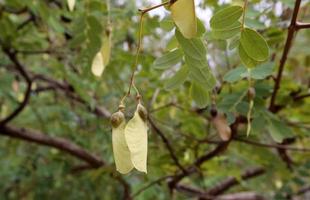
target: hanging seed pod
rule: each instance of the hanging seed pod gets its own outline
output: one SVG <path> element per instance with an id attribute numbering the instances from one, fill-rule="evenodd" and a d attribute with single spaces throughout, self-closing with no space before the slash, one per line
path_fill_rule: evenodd
<path id="1" fill-rule="evenodd" d="M 91 70 L 94 75 L 98 77 L 100 77 L 104 71 L 106 67 L 109 63 L 111 55 L 111 43 L 112 37 L 111 28 L 109 28 L 103 35 L 102 41 L 104 41 L 100 50 L 95 56 L 92 63 L 92 67 Z"/>
<path id="2" fill-rule="evenodd" d="M 67 0 L 68 7 L 70 11 L 73 11 L 75 6 L 75 2 L 76 4 L 75 0 Z"/>
<path id="3" fill-rule="evenodd" d="M 217 115 L 216 116 L 212 118 L 212 122 L 214 125 L 220 137 L 223 141 L 228 141 L 231 137 L 231 130 L 229 126 L 228 125 L 226 118 L 223 113 L 217 113 Z"/>
<path id="4" fill-rule="evenodd" d="M 98 52 L 95 56 L 92 62 L 91 70 L 94 75 L 98 77 L 100 77 L 104 70 L 104 63 L 103 58 L 101 52 Z"/>
<path id="5" fill-rule="evenodd" d="M 195 9 L 195 5 L 194 0 L 179 0 L 177 1 L 173 1 L 172 5 L 170 7 L 172 15 L 172 18 L 175 23 L 184 37 L 188 39 L 195 37 L 197 32 L 197 25 Z"/>
<path id="6" fill-rule="evenodd" d="M 127 174 L 128 173 L 133 169 L 133 165 L 130 158 L 130 152 L 125 139 L 125 128 L 126 124 L 124 114 L 120 111 L 118 111 L 111 116 L 112 132 L 112 142 L 114 158 L 116 166 L 117 171 L 118 171 L 123 174 Z"/>
<path id="7" fill-rule="evenodd" d="M 146 109 L 140 104 L 138 104 L 136 111 L 133 118 L 130 120 L 128 122 L 125 129 L 125 138 L 130 151 L 131 159 L 133 166 L 139 171 L 147 173 L 147 125 L 146 120 L 147 116 Z"/>

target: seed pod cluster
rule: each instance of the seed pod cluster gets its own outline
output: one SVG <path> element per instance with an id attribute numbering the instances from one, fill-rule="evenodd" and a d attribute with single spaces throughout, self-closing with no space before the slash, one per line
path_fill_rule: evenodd
<path id="1" fill-rule="evenodd" d="M 115 162 L 117 171 L 123 174 L 129 173 L 134 167 L 139 171 L 147 173 L 147 129 L 148 131 L 146 120 L 147 122 L 147 113 L 145 108 L 139 103 L 132 119 L 129 120 L 127 124 L 124 115 L 121 111 L 116 112 L 111 116 L 112 132 L 112 142 Z"/>

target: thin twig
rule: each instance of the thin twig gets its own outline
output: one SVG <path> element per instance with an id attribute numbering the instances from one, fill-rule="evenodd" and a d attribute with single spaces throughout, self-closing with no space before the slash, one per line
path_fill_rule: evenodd
<path id="1" fill-rule="evenodd" d="M 148 117 L 148 120 L 151 126 L 154 130 L 160 137 L 164 143 L 168 150 L 170 154 L 170 155 L 174 162 L 180 169 L 183 173 L 187 173 L 186 172 L 185 168 L 181 165 L 169 141 L 163 133 L 156 125 L 150 117 Z"/>
<path id="2" fill-rule="evenodd" d="M 17 70 L 23 77 L 25 80 L 27 84 L 27 86 L 24 97 L 23 101 L 20 104 L 14 111 L 5 118 L 0 121 L 0 127 L 3 126 L 8 123 L 21 113 L 28 103 L 30 98 L 31 92 L 32 81 L 24 66 L 20 63 L 16 56 L 16 53 L 11 51 L 8 49 L 4 49 L 4 51 L 13 63 Z"/>
<path id="3" fill-rule="evenodd" d="M 288 34 L 283 52 L 280 62 L 280 63 L 276 79 L 275 78 L 275 83 L 270 103 L 269 110 L 273 112 L 275 111 L 275 102 L 278 90 L 279 90 L 283 72 L 284 68 L 287 58 L 288 54 L 290 50 L 294 35 L 295 31 L 297 30 L 296 28 L 297 18 L 301 2 L 301 0 L 296 0 L 294 9 L 293 14 L 290 25 L 288 29 Z"/>
<path id="4" fill-rule="evenodd" d="M 143 192 L 151 187 L 156 184 L 158 184 L 163 181 L 167 179 L 173 177 L 171 176 L 165 176 L 160 178 L 159 178 L 151 182 L 145 186 L 140 189 L 132 195 L 132 198 L 135 198 L 136 197 Z"/>
<path id="5" fill-rule="evenodd" d="M 89 153 L 85 150 L 79 146 L 65 139 L 56 137 L 51 137 L 46 134 L 45 134 L 35 131 L 22 128 L 18 128 L 11 126 L 8 125 L 0 127 L 0 134 L 2 135 L 20 139 L 39 144 L 56 148 L 62 151 L 69 153 L 74 156 L 90 164 L 94 169 L 94 167 L 96 168 L 104 165 L 105 163 L 99 158 Z"/>
<path id="6" fill-rule="evenodd" d="M 269 144 L 261 143 L 253 141 L 240 138 L 235 138 L 232 140 L 238 141 L 240 142 L 249 144 L 261 147 L 272 148 L 282 149 L 294 151 L 306 152 L 310 152 L 310 148 L 301 148 L 293 147 L 285 145 L 275 144 Z"/>

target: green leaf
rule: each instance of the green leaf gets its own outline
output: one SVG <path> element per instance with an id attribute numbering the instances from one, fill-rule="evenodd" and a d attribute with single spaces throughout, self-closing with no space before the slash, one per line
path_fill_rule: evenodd
<path id="1" fill-rule="evenodd" d="M 207 90 L 202 86 L 199 84 L 195 82 L 193 82 L 191 88 L 191 95 L 193 99 L 196 103 L 199 108 L 203 108 L 207 106 L 208 105 L 210 101 L 209 94 L 208 90 Z"/>
<path id="2" fill-rule="evenodd" d="M 160 27 L 164 30 L 166 31 L 170 31 L 175 27 L 174 24 L 173 20 L 165 18 L 160 22 Z"/>
<path id="3" fill-rule="evenodd" d="M 183 56 L 181 51 L 178 49 L 176 49 L 172 51 L 167 53 L 161 57 L 156 59 L 153 64 L 154 68 L 157 69 L 164 70 L 173 66 L 179 62 L 181 61 L 182 57 Z"/>
<path id="4" fill-rule="evenodd" d="M 250 67 L 250 68 L 254 67 L 259 64 L 259 62 L 255 60 L 248 56 L 248 55 L 243 48 L 241 44 L 240 43 L 238 50 L 239 48 L 239 56 L 242 62 L 246 67 Z"/>
<path id="5" fill-rule="evenodd" d="M 243 12 L 243 8 L 240 6 L 230 6 L 219 11 L 212 17 L 210 21 L 210 25 L 212 29 L 224 29 L 233 24 L 240 18 Z"/>
<path id="6" fill-rule="evenodd" d="M 166 90 L 172 90 L 177 88 L 182 85 L 185 81 L 189 73 L 189 70 L 187 66 L 185 65 L 181 67 L 182 68 L 178 70 L 174 76 L 169 79 L 165 82 L 164 86 Z"/>
<path id="7" fill-rule="evenodd" d="M 272 74 L 274 68 L 274 64 L 272 63 L 266 63 L 261 65 L 260 65 L 255 68 L 252 70 L 251 71 L 251 78 L 259 80 L 262 79 L 264 79 Z"/>
<path id="8" fill-rule="evenodd" d="M 224 77 L 223 76 L 224 81 L 231 83 L 241 80 L 243 77 L 241 75 L 246 72 L 247 72 L 247 69 L 244 67 L 238 67 L 236 68 L 231 70 L 227 73 L 226 73 Z"/>
<path id="9" fill-rule="evenodd" d="M 196 60 L 189 57 L 185 56 L 185 61 L 189 68 L 190 76 L 190 78 L 198 83 L 203 84 L 208 87 L 209 91 L 210 90 L 214 87 L 216 82 L 214 77 L 210 70 L 208 65 L 206 59 L 202 60 Z"/>
<path id="10" fill-rule="evenodd" d="M 231 38 L 237 34 L 240 33 L 241 29 L 241 23 L 238 21 L 235 22 L 235 23 L 223 29 L 213 29 L 211 33 L 213 38 L 218 39 L 227 39 Z"/>
<path id="11" fill-rule="evenodd" d="M 254 79 L 259 80 L 264 79 L 272 74 L 274 68 L 274 64 L 270 62 L 268 63 L 262 64 L 256 67 L 250 71 L 250 75 L 252 79 Z M 247 77 L 249 76 L 248 71 L 246 71 L 240 75 L 242 78 Z"/>
<path id="12" fill-rule="evenodd" d="M 240 42 L 244 50 L 249 57 L 256 61 L 263 61 L 267 59 L 269 55 L 269 48 L 267 43 L 263 37 L 257 32 L 254 30 L 247 28 L 245 28 L 241 33 L 241 35 Z"/>
<path id="13" fill-rule="evenodd" d="M 206 58 L 206 49 L 201 39 L 199 38 L 187 39 L 177 30 L 176 29 L 175 35 L 177 39 L 185 54 L 190 57 L 199 60 L 205 58 Z"/>
<path id="14" fill-rule="evenodd" d="M 281 121 L 274 115 L 268 112 L 265 112 L 265 118 L 267 122 L 267 129 L 269 132 L 271 136 L 276 142 L 281 143 L 285 138 L 289 138 L 293 136 L 293 134 L 292 130 L 288 127 L 287 128 L 286 124 Z"/>
<path id="15" fill-rule="evenodd" d="M 195 37 L 201 37 L 205 34 L 206 30 L 204 25 L 202 21 L 201 20 L 197 18 L 197 36 Z"/>
<path id="16" fill-rule="evenodd" d="M 235 49 L 237 46 L 238 48 L 238 46 L 240 42 L 240 38 L 241 37 L 237 36 L 231 40 L 229 44 L 228 49 L 231 50 Z"/>

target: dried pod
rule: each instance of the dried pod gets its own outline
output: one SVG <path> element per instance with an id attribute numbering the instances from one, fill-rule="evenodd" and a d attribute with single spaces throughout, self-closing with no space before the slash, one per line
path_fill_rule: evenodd
<path id="1" fill-rule="evenodd" d="M 138 104 L 136 111 L 132 119 L 128 121 L 128 122 L 125 128 L 125 138 L 130 151 L 131 159 L 133 166 L 139 171 L 147 173 L 147 130 L 146 115 L 145 108 L 140 104 Z"/>
<path id="2" fill-rule="evenodd" d="M 171 6 L 170 6 L 172 17 L 172 18 L 177 26 L 184 37 L 189 39 L 195 37 L 197 33 L 197 25 L 195 9 L 195 5 L 194 0 L 179 0 L 174 2 L 173 2 Z"/>
<path id="3" fill-rule="evenodd" d="M 223 113 L 217 113 L 217 114 L 213 119 L 212 117 L 212 122 L 214 125 L 220 137 L 223 141 L 228 141 L 231 137 L 231 130 L 229 126 L 228 125 L 226 118 Z"/>
<path id="4" fill-rule="evenodd" d="M 133 169 L 133 165 L 130 158 L 130 152 L 125 139 L 125 130 L 126 124 L 124 114 L 120 111 L 118 111 L 111 116 L 112 132 L 112 142 L 114 158 L 117 171 L 118 171 L 123 174 L 127 174 L 128 173 Z"/>
<path id="5" fill-rule="evenodd" d="M 256 92 L 254 87 L 250 87 L 248 90 L 247 95 L 249 100 L 253 100 L 255 98 Z"/>

